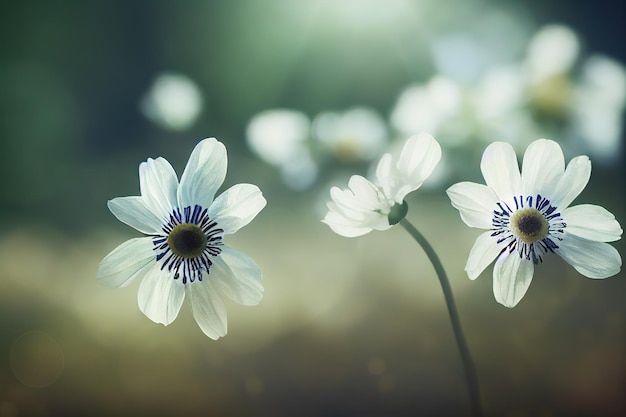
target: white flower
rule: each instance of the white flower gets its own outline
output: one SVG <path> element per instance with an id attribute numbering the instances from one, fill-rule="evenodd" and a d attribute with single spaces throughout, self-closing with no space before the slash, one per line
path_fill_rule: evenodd
<path id="1" fill-rule="evenodd" d="M 191 127 L 201 113 L 203 105 L 203 97 L 197 85 L 189 78 L 181 74 L 174 74 L 166 73 L 161 75 L 155 80 L 153 85 L 140 104 L 140 108 L 148 118 L 165 128 L 181 131 Z"/>
<path id="2" fill-rule="evenodd" d="M 403 218 L 407 209 L 404 199 L 407 194 L 419 188 L 432 172 L 441 158 L 441 149 L 439 143 L 430 135 L 423 132 L 408 139 L 401 152 L 398 160 L 395 164 L 390 153 L 383 155 L 377 166 L 376 173 L 377 185 L 361 176 L 355 175 L 351 177 L 348 184 L 349 189 L 343 190 L 333 186 L 330 191 L 332 201 L 327 204 L 329 210 L 323 221 L 336 233 L 346 237 L 354 237 L 363 235 L 373 230 L 386 230 Z"/>
<path id="3" fill-rule="evenodd" d="M 275 109 L 261 112 L 252 118 L 246 130 L 247 142 L 251 150 L 266 162 L 279 168 L 282 178 L 286 185 L 295 190 L 300 191 L 307 189 L 315 182 L 318 174 L 318 167 L 310 152 L 307 142 L 310 137 L 311 122 L 305 114 L 299 111 L 286 109 Z"/>
<path id="4" fill-rule="evenodd" d="M 592 56 L 583 64 L 581 79 L 575 90 L 573 116 L 573 124 L 583 139 L 589 152 L 595 157 L 607 162 L 616 162 L 621 154 L 620 149 L 623 136 L 623 113 L 626 106 L 626 67 L 614 60 L 601 56 Z"/>
<path id="5" fill-rule="evenodd" d="M 214 200 L 215 194 L 226 176 L 227 158 L 225 146 L 212 137 L 199 142 L 192 153 L 179 182 L 171 165 L 164 158 L 150 159 L 139 166 L 141 196 L 119 197 L 108 202 L 108 207 L 118 219 L 148 236 L 129 240 L 123 243 L 105 257 L 99 267 L 97 278 L 102 284 L 112 287 L 124 287 L 137 278 L 143 278 L 139 288 L 138 301 L 141 311 L 154 322 L 168 325 L 176 318 L 185 297 L 189 299 L 194 318 L 204 333 L 215 340 L 227 333 L 226 314 L 222 298 L 226 296 L 243 305 L 256 305 L 262 297 L 261 271 L 253 260 L 223 244 L 224 236 L 233 233 L 250 222 L 265 205 L 266 201 L 257 186 L 249 184 L 234 185 Z"/>
<path id="6" fill-rule="evenodd" d="M 547 25 L 534 34 L 533 38 L 529 41 L 526 64 L 531 78 L 534 82 L 543 80 L 550 77 L 561 74 L 566 74 L 570 71 L 579 55 L 580 49 L 580 44 L 576 33 L 566 26 L 560 25 Z"/>
<path id="7" fill-rule="evenodd" d="M 616 249 L 607 243 L 621 239 L 622 230 L 613 215 L 600 206 L 585 204 L 569 207 L 572 202 L 586 186 L 591 174 L 591 164 L 588 156 L 577 156 L 565 167 L 563 154 L 559 145 L 553 141 L 541 139 L 530 144 L 524 156 L 521 175 L 513 148 L 508 143 L 496 142 L 486 148 L 481 163 L 481 169 L 486 185 L 467 182 L 458 183 L 446 190 L 453 206 L 459 210 L 462 220 L 469 226 L 489 230 L 479 236 L 471 250 L 465 269 L 470 279 L 476 279 L 492 261 L 496 260 L 493 272 L 493 289 L 496 300 L 507 307 L 514 307 L 526 293 L 532 279 L 535 265 L 541 263 L 547 253 L 557 253 L 582 274 L 590 278 L 604 278 L 617 274 L 621 266 L 621 258 Z"/>
<path id="8" fill-rule="evenodd" d="M 295 110 L 281 109 L 263 111 L 252 118 L 247 126 L 246 133 L 247 142 L 252 151 L 265 161 L 277 167 L 287 163 L 306 148 L 306 142 L 310 134 L 310 122 L 308 117 L 303 113 Z"/>
<path id="9" fill-rule="evenodd" d="M 383 147 L 387 144 L 388 136 L 386 125 L 383 119 L 378 113 L 371 109 L 363 107 L 354 107 L 342 113 L 336 112 L 323 112 L 316 116 L 313 122 L 313 131 L 316 138 L 340 160 L 351 162 L 355 160 L 371 160 L 382 152 Z"/>
<path id="10" fill-rule="evenodd" d="M 407 87 L 401 92 L 391 112 L 390 121 L 394 129 L 402 135 L 412 135 L 417 132 L 426 131 L 436 134 L 444 132 L 455 132 L 455 134 L 445 135 L 450 146 L 460 145 L 466 139 L 466 135 L 456 134 L 456 125 L 462 122 L 463 91 L 459 85 L 453 81 L 442 76 L 435 76 L 424 84 L 414 84 Z"/>

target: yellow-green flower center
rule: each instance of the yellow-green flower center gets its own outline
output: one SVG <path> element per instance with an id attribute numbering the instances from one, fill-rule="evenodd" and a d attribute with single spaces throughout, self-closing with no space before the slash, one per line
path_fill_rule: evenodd
<path id="1" fill-rule="evenodd" d="M 515 211 L 511 217 L 510 223 L 512 231 L 525 243 L 530 244 L 547 237 L 549 232 L 549 224 L 546 218 L 535 208 L 530 207 Z"/>
<path id="2" fill-rule="evenodd" d="M 200 255 L 207 246 L 207 237 L 203 231 L 198 225 L 191 223 L 185 223 L 174 226 L 167 239 L 167 244 L 173 253 L 183 258 L 194 258 Z"/>

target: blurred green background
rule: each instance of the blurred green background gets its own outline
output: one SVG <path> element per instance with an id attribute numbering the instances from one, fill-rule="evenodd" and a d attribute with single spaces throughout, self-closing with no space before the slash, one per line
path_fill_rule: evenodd
<path id="1" fill-rule="evenodd" d="M 487 416 L 614 416 L 626 413 L 625 274 L 598 281 L 585 278 L 555 255 L 535 271 L 534 281 L 522 302 L 514 309 L 503 308 L 493 299 L 490 268 L 472 283 L 462 271 L 478 230 L 466 228 L 443 191 L 460 179 L 480 182 L 479 157 L 490 140 L 508 140 L 521 152 L 530 141 L 545 136 L 561 142 L 567 160 L 581 153 L 589 154 L 594 165 L 591 181 L 576 202 L 603 205 L 624 224 L 623 112 L 625 100 L 624 2 L 407 0 L 115 1 L 33 1 L 3 2 L 0 12 L 0 417 L 81 415 L 347 416 L 466 415 L 469 406 L 461 366 L 437 277 L 420 249 L 400 227 L 354 239 L 337 236 L 321 223 L 330 185 L 345 187 L 350 174 L 366 175 L 381 153 L 398 147 L 414 129 L 429 129 L 445 148 L 441 169 L 429 184 L 409 197 L 409 219 L 429 238 L 448 271 L 466 335 L 477 369 Z M 229 334 L 218 342 L 205 338 L 186 307 L 168 328 L 151 322 L 136 307 L 137 284 L 113 291 L 95 282 L 98 263 L 116 245 L 140 234 L 117 221 L 105 208 L 108 198 L 139 194 L 138 164 L 149 157 L 165 156 L 180 174 L 195 143 L 212 135 L 224 142 L 229 152 L 229 169 L 224 187 L 245 181 L 259 185 L 269 203 L 255 221 L 225 242 L 252 257 L 264 271 L 265 297 L 259 306 L 248 308 L 228 302 Z M 279 142 L 284 125 L 271 125 L 275 136 L 253 131 L 251 120 L 281 109 L 296 113 L 305 121 L 301 139 Z M 285 167 L 271 156 L 297 142 L 298 164 Z M 368 108 L 368 122 L 355 125 L 341 116 L 353 108 Z M 342 127 L 323 130 L 320 115 L 329 111 Z M 375 126 L 383 133 L 374 139 L 363 139 Z M 623 242 L 614 243 L 623 255 Z"/>

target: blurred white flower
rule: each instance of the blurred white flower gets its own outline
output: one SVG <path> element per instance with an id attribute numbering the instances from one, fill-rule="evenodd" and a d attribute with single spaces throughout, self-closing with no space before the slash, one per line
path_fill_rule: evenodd
<path id="1" fill-rule="evenodd" d="M 376 172 L 376 185 L 360 175 L 354 175 L 349 179 L 348 189 L 342 190 L 337 187 L 332 187 L 330 191 L 332 201 L 327 204 L 328 212 L 323 220 L 335 233 L 347 237 L 354 237 L 363 235 L 375 230 L 386 230 L 406 216 L 407 206 L 404 199 L 407 194 L 419 188 L 431 174 L 441 158 L 441 148 L 437 141 L 430 135 L 425 133 L 421 133 L 407 140 L 397 161 L 389 154 L 383 155 L 378 164 Z"/>
<path id="2" fill-rule="evenodd" d="M 452 80 L 439 76 L 435 76 L 424 85 L 416 84 L 407 87 L 400 94 L 391 112 L 391 123 L 394 129 L 402 136 L 409 136 L 421 131 L 428 131 L 437 134 L 446 129 L 454 130 L 453 124 L 457 124 L 463 105 L 463 93 L 459 85 Z M 465 135 L 446 135 L 446 144 L 452 146 L 457 145 L 466 139 Z"/>
<path id="3" fill-rule="evenodd" d="M 572 76 L 572 70 L 578 58 L 580 48 L 577 35 L 568 27 L 561 25 L 547 25 L 537 31 L 529 42 L 526 58 L 523 67 L 526 73 L 527 96 L 530 102 L 531 107 L 539 116 L 553 120 L 566 120 L 571 113 L 575 80 Z"/>
<path id="4" fill-rule="evenodd" d="M 619 63 L 609 58 L 598 56 L 592 56 L 583 64 L 581 83 L 576 87 L 574 118 L 575 127 L 593 155 L 606 161 L 611 162 L 618 158 L 623 130 L 623 116 L 626 103 L 626 69 Z"/>
<path id="5" fill-rule="evenodd" d="M 475 129 L 477 130 L 479 139 L 484 142 L 503 141 L 510 143 L 516 148 L 528 146 L 527 138 L 538 135 L 539 127 L 527 107 L 528 103 L 528 87 L 526 75 L 519 65 L 504 65 L 495 67 L 485 73 L 484 77 L 472 91 L 471 98 L 472 113 L 475 119 Z"/>
<path id="6" fill-rule="evenodd" d="M 282 109 L 264 111 L 254 116 L 249 123 L 246 132 L 248 145 L 258 156 L 268 163 L 279 166 L 288 161 L 295 155 L 299 154 L 310 134 L 310 122 L 307 116 L 299 111 Z"/>
<path id="7" fill-rule="evenodd" d="M 388 135 L 385 122 L 381 116 L 370 108 L 356 107 L 342 113 L 334 112 L 322 112 L 313 120 L 313 136 L 317 139 L 340 160 L 348 161 L 359 160 L 370 160 L 381 154 L 388 140 Z"/>
<path id="8" fill-rule="evenodd" d="M 189 78 L 180 74 L 172 74 L 166 73 L 157 77 L 150 89 L 141 101 L 140 108 L 145 116 L 157 124 L 165 128 L 173 130 L 184 130 L 188 128 L 195 122 L 201 111 L 203 106 L 203 98 L 196 84 Z"/>
<path id="9" fill-rule="evenodd" d="M 129 240 L 117 247 L 101 261 L 96 277 L 102 284 L 112 287 L 124 287 L 134 280 L 142 279 L 138 294 L 139 307 L 146 316 L 155 322 L 168 325 L 177 317 L 185 297 L 189 299 L 194 318 L 204 333 L 214 340 L 227 333 L 226 311 L 222 299 L 228 297 L 243 305 L 255 305 L 261 300 L 263 292 L 261 271 L 251 259 L 223 244 L 224 236 L 235 232 L 250 222 L 267 203 L 257 186 L 249 184 L 236 184 L 214 199 L 215 194 L 225 178 L 227 166 L 226 150 L 222 143 L 211 137 L 202 141 L 194 148 L 179 183 L 175 171 L 164 158 L 150 159 L 139 166 L 141 196 L 121 197 L 108 201 L 108 207 L 118 219 L 148 236 Z"/>
<path id="10" fill-rule="evenodd" d="M 561 25 L 547 25 L 535 33 L 529 43 L 526 62 L 527 68 L 530 76 L 531 82 L 537 82 L 555 75 L 565 74 L 570 71 L 578 56 L 580 47 L 577 35 L 568 27 Z"/>
<path id="11" fill-rule="evenodd" d="M 251 150 L 263 160 L 279 169 L 286 185 L 295 190 L 302 191 L 311 186 L 317 177 L 318 171 L 316 162 L 312 158 L 308 145 L 310 137 L 311 122 L 307 116 L 300 111 L 285 109 L 265 110 L 254 116 L 249 123 L 246 132 L 247 142 Z"/>
<path id="12" fill-rule="evenodd" d="M 311 187 L 317 178 L 318 174 L 318 166 L 311 156 L 307 149 L 303 149 L 300 153 L 294 154 L 292 158 L 287 161 L 280 166 L 281 177 L 286 185 L 293 190 L 298 191 L 303 191 Z"/>
<path id="13" fill-rule="evenodd" d="M 626 101 L 626 71 L 622 65 L 606 57 L 593 56 L 582 61 L 580 75 L 575 65 L 579 58 L 579 42 L 575 33 L 569 28 L 559 25 L 549 25 L 537 31 L 529 43 L 525 61 L 515 64 L 506 64 L 489 70 L 471 93 L 472 113 L 475 117 L 475 131 L 480 139 L 487 142 L 498 140 L 512 143 L 517 150 L 528 145 L 527 138 L 547 136 L 582 138 L 583 146 L 574 145 L 575 148 L 582 148 L 601 162 L 611 162 L 617 159 L 623 131 L 623 113 Z"/>
<path id="14" fill-rule="evenodd" d="M 524 104 L 524 99 L 525 79 L 521 68 L 515 65 L 505 65 L 503 66 L 495 67 L 486 72 L 481 80 L 478 84 L 474 93 L 475 97 L 474 103 L 477 111 L 485 121 L 496 120 L 506 115 L 511 112 L 516 111 Z"/>
<path id="15" fill-rule="evenodd" d="M 490 263 L 496 260 L 493 272 L 493 289 L 496 300 L 508 308 L 517 305 L 527 291 L 532 279 L 535 265 L 541 263 L 546 253 L 556 253 L 568 262 L 580 273 L 590 278 L 606 278 L 619 272 L 622 264 L 620 256 L 616 249 L 607 243 L 621 239 L 622 229 L 612 214 L 600 206 L 586 204 L 569 207 L 572 202 L 586 186 L 591 174 L 591 164 L 588 156 L 579 156 L 572 159 L 566 169 L 563 154 L 557 142 L 541 139 L 532 143 L 525 152 L 521 174 L 519 170 L 516 156 L 511 144 L 497 141 L 486 148 L 481 163 L 481 170 L 487 185 L 465 182 L 458 183 L 446 190 L 453 206 L 459 210 L 462 220 L 469 226 L 488 230 L 479 236 L 470 252 L 465 269 L 470 279 L 476 279 Z"/>

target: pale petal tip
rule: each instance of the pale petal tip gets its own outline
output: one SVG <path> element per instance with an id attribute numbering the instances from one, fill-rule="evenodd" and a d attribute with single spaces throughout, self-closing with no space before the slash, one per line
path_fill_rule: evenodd
<path id="1" fill-rule="evenodd" d="M 213 147 L 214 146 L 223 147 L 225 151 L 225 147 L 223 143 L 214 137 L 209 137 L 201 140 L 197 143 L 196 148 L 206 147 L 209 146 Z"/>
<path id="2" fill-rule="evenodd" d="M 510 309 L 514 308 L 521 300 L 518 300 L 518 301 L 511 304 L 507 303 L 504 299 L 498 299 L 497 302 L 505 307 L 509 308 Z"/>
<path id="3" fill-rule="evenodd" d="M 471 269 L 465 268 L 465 272 L 466 272 L 470 280 L 474 280 L 478 278 L 482 272 L 483 271 L 478 271 L 474 269 Z"/>
<path id="4" fill-rule="evenodd" d="M 213 340 L 217 340 L 216 341 L 225 336 L 226 336 L 227 332 L 225 329 L 223 333 L 222 332 L 216 333 L 211 333 L 205 332 L 203 329 L 203 332 L 205 335 Z"/>

